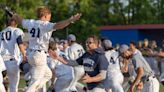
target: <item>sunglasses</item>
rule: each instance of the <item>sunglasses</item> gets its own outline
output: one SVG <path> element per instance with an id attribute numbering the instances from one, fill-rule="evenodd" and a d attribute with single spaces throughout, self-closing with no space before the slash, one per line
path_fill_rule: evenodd
<path id="1" fill-rule="evenodd" d="M 86 44 L 91 44 L 95 42 L 93 42 L 86 42 Z"/>

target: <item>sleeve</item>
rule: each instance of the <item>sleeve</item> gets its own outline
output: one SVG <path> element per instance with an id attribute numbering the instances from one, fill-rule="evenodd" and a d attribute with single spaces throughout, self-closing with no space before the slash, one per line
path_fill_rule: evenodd
<path id="1" fill-rule="evenodd" d="M 78 66 L 79 64 L 78 65 L 77 61 L 68 60 L 67 63 L 68 61 L 67 65 L 72 66 Z"/>
<path id="2" fill-rule="evenodd" d="M 103 55 L 99 55 L 98 60 L 99 71 L 100 70 L 107 70 L 108 68 L 109 63 L 108 63 L 107 59 L 104 54 Z"/>
<path id="3" fill-rule="evenodd" d="M 23 28 L 28 29 L 28 26 L 29 28 L 32 24 L 33 23 L 31 19 L 31 21 L 27 19 L 24 19 L 23 18 L 22 23 Z"/>
<path id="4" fill-rule="evenodd" d="M 54 29 L 54 25 L 57 23 L 46 22 L 41 24 L 43 25 L 41 26 L 44 31 L 49 31 L 47 32 L 51 31 L 55 31 L 57 29 Z"/>
<path id="5" fill-rule="evenodd" d="M 76 61 L 79 65 L 83 65 L 83 56 L 79 57 Z"/>
<path id="6" fill-rule="evenodd" d="M 17 39 L 20 35 L 23 39 L 24 35 L 23 30 L 22 30 L 18 28 L 17 27 L 15 34 L 16 32 L 16 37 Z"/>
<path id="7" fill-rule="evenodd" d="M 136 65 L 134 65 L 135 67 L 133 68 L 138 69 L 139 67 L 143 67 L 143 62 L 141 58 L 142 57 L 135 57 L 134 60 L 135 60 L 134 64 Z"/>
<path id="8" fill-rule="evenodd" d="M 18 44 L 23 44 L 23 40 L 21 36 L 17 37 L 17 44 L 20 45 Z"/>
<path id="9" fill-rule="evenodd" d="M 74 54 L 71 48 L 69 48 L 68 51 L 68 56 L 69 60 L 76 60 L 73 58 L 75 58 Z"/>
<path id="10" fill-rule="evenodd" d="M 16 35 L 16 39 L 18 44 L 22 44 L 23 43 L 23 39 L 24 35 L 23 30 L 22 30 L 18 28 L 17 28 L 15 32 Z"/>

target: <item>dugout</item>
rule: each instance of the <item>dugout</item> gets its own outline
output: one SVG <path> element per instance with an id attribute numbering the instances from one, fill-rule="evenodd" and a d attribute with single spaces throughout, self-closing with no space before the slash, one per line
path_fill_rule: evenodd
<path id="1" fill-rule="evenodd" d="M 142 40 L 146 38 L 148 38 L 150 40 L 156 40 L 159 46 L 160 44 L 161 46 L 161 42 L 164 38 L 164 24 L 145 24 L 143 25 L 117 25 L 107 26 L 103 26 L 99 27 L 101 37 L 105 37 L 110 39 L 113 43 L 113 45 L 117 44 L 117 43 L 121 44 L 126 43 L 124 44 L 129 44 L 130 41 L 136 41 L 136 42 L 140 40 Z"/>

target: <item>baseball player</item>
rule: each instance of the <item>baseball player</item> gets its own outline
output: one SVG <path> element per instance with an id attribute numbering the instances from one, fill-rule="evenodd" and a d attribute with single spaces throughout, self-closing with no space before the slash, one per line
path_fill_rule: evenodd
<path id="1" fill-rule="evenodd" d="M 85 51 L 84 52 L 84 48 L 80 44 L 76 43 L 76 39 L 75 35 L 71 34 L 70 34 L 67 39 L 70 47 L 69 46 L 68 52 L 68 56 L 69 60 L 75 60 L 83 55 Z M 70 91 L 75 91 L 76 92 L 77 91 L 76 86 L 79 79 L 81 79 L 84 74 L 84 67 L 82 66 L 76 66 L 72 68 L 74 69 L 73 72 L 74 72 L 73 75 L 73 79 L 70 85 Z"/>
<path id="2" fill-rule="evenodd" d="M 104 40 L 103 40 L 101 44 L 102 44 L 102 46 L 105 51 L 105 55 L 109 63 L 108 69 L 107 72 L 107 77 L 104 81 L 104 85 L 106 89 L 107 92 L 110 92 L 110 89 L 112 89 L 112 92 L 124 92 L 122 85 L 123 81 L 123 75 L 120 69 L 119 59 L 119 55 L 118 52 L 115 51 L 112 47 L 112 42 L 110 40 L 106 39 Z"/>
<path id="3" fill-rule="evenodd" d="M 0 35 L 1 35 L 1 47 L 2 49 L 1 54 L 5 64 L 7 71 L 7 73 L 9 81 L 9 89 L 10 91 L 8 92 L 18 92 L 18 86 L 20 78 L 20 73 L 19 66 L 21 59 L 21 53 L 23 57 L 24 62 L 25 60 L 26 62 L 26 56 L 24 46 L 22 40 L 22 38 L 24 34 L 22 30 L 18 28 L 16 28 L 17 26 L 17 21 L 16 19 L 12 17 L 9 21 L 9 26 L 3 30 L 2 31 Z"/>
<path id="4" fill-rule="evenodd" d="M 105 56 L 104 51 L 100 46 L 99 48 L 99 39 L 95 36 L 89 36 L 86 41 L 87 52 L 86 52 L 79 58 L 73 61 L 69 60 L 65 60 L 60 57 L 58 57 L 58 60 L 63 63 L 71 66 L 75 66 L 82 65 L 84 66 L 85 74 L 81 79 L 82 82 L 87 83 L 87 87 L 89 92 L 105 92 L 105 90 L 103 86 L 102 85 L 102 81 L 106 78 L 106 74 L 108 66 L 108 62 Z"/>
<path id="5" fill-rule="evenodd" d="M 53 74 L 56 78 L 55 82 L 54 83 L 52 79 L 52 84 L 51 88 L 52 86 L 55 90 L 55 92 L 69 92 L 69 85 L 72 79 L 72 67 L 66 65 L 61 63 L 62 62 L 60 62 L 55 58 L 55 54 L 59 54 L 61 56 L 66 57 L 65 54 L 65 53 L 57 51 L 57 46 L 53 46 L 56 45 L 54 42 L 51 42 L 49 46 L 49 51 L 48 49 L 49 54 L 48 61 L 49 65 L 48 63 L 49 66 L 52 70 Z M 54 77 L 53 79 L 55 79 Z"/>
<path id="6" fill-rule="evenodd" d="M 73 22 L 79 19 L 81 15 L 81 14 L 78 13 L 70 18 L 60 22 L 54 23 L 49 22 L 51 18 L 51 12 L 48 7 L 44 6 L 37 8 L 37 16 L 38 20 L 30 19 L 24 19 L 17 15 L 13 16 L 17 18 L 19 22 L 24 28 L 28 29 L 29 39 L 29 49 L 32 51 L 29 53 L 28 60 L 29 63 L 32 67 L 31 71 L 32 77 L 28 90 L 27 88 L 27 92 L 34 92 L 41 88 L 47 81 L 51 79 L 52 74 L 50 69 L 48 68 L 47 63 L 47 55 L 46 53 L 48 49 L 49 40 L 51 36 L 52 32 L 58 29 L 62 29 L 64 28 Z"/>
<path id="7" fill-rule="evenodd" d="M 129 50 L 129 47 L 126 45 L 121 45 L 121 48 L 120 46 L 119 51 L 122 57 L 127 59 L 131 59 L 132 61 L 132 65 L 133 63 L 136 74 L 135 80 L 132 83 L 130 89 L 131 92 L 134 92 L 134 90 L 136 86 L 141 89 L 142 89 L 142 92 L 159 92 L 159 83 L 152 71 L 149 65 L 144 58 L 144 57 L 136 52 L 138 50 Z M 142 87 L 142 85 L 143 86 L 143 90 Z M 143 85 L 144 84 L 144 87 Z"/>
<path id="8" fill-rule="evenodd" d="M 2 71 L 6 70 L 6 68 L 2 57 L 1 56 L 0 54 L 0 92 L 6 92 L 5 89 L 4 85 L 3 84 L 3 80 Z"/>

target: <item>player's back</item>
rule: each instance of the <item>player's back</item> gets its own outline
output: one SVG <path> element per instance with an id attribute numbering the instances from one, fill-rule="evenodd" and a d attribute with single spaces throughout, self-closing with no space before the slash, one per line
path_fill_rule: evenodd
<path id="1" fill-rule="evenodd" d="M 55 23 L 51 23 L 47 21 L 35 20 L 26 20 L 24 19 L 22 24 L 24 28 L 28 29 L 29 39 L 29 47 L 30 49 L 41 50 L 47 51 L 50 37 L 51 37 L 52 32 L 54 24 Z"/>
<path id="2" fill-rule="evenodd" d="M 74 43 L 69 47 L 68 52 L 68 56 L 70 60 L 75 60 L 84 54 L 84 52 L 85 52 L 83 47 L 81 47 L 83 46 L 77 43 Z"/>
<path id="3" fill-rule="evenodd" d="M 2 53 L 1 51 L 2 56 L 10 57 L 11 58 L 16 58 L 20 55 L 20 51 L 17 43 L 17 39 L 19 36 L 23 36 L 23 31 L 22 30 L 18 28 L 12 27 L 8 26 L 10 27 L 8 27 L 1 32 L 1 43 Z"/>
<path id="4" fill-rule="evenodd" d="M 114 51 L 116 50 L 110 50 L 112 51 L 107 51 L 106 50 L 105 55 L 109 63 L 108 70 L 108 74 L 109 76 L 113 76 L 113 77 L 117 75 L 119 73 L 121 73 L 119 61 L 119 56 L 118 52 Z"/>

